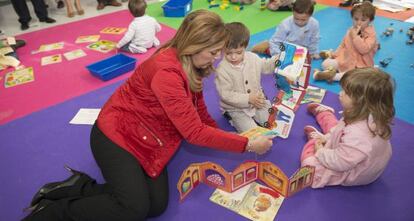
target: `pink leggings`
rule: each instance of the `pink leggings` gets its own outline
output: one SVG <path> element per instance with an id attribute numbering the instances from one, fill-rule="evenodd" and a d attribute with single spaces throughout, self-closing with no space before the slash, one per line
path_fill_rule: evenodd
<path id="1" fill-rule="evenodd" d="M 323 134 L 325 134 L 329 132 L 331 128 L 332 128 L 337 125 L 338 120 L 337 119 L 335 115 L 330 111 L 325 111 L 321 112 L 316 115 L 316 119 L 318 123 L 322 130 Z M 315 153 L 315 145 L 316 139 L 310 139 L 305 145 L 302 151 L 301 158 L 301 162 L 308 157 L 313 156 Z"/>

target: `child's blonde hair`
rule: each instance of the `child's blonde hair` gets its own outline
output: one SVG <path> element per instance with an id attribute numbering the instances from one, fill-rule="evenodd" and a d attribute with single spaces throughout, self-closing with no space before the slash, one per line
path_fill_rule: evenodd
<path id="1" fill-rule="evenodd" d="M 349 110 L 345 110 L 343 115 L 345 123 L 349 124 L 361 120 L 368 119 L 371 114 L 376 127 L 370 128 L 373 135 L 378 135 L 385 139 L 389 139 L 391 136 L 391 126 L 395 113 L 393 98 L 395 87 L 395 83 L 389 74 L 377 68 L 368 67 L 364 68 L 358 68 L 346 72 L 340 81 L 341 86 L 344 91 L 352 100 L 353 107 Z"/>
<path id="2" fill-rule="evenodd" d="M 356 13 L 361 13 L 363 17 L 366 17 L 370 19 L 370 21 L 373 21 L 375 17 L 376 8 L 368 1 L 364 1 L 364 2 L 357 4 L 354 5 L 351 11 L 351 15 L 353 18 Z"/>
<path id="3" fill-rule="evenodd" d="M 203 69 L 196 68 L 193 63 L 192 56 L 208 48 L 219 45 L 223 45 L 227 42 L 229 35 L 224 23 L 219 15 L 213 12 L 204 9 L 200 9 L 192 12 L 187 15 L 173 38 L 160 48 L 158 52 L 171 47 L 177 50 L 178 57 L 188 77 L 190 83 L 190 87 L 193 92 L 200 92 L 202 89 L 202 78 L 210 75 L 213 70 L 213 66 Z"/>

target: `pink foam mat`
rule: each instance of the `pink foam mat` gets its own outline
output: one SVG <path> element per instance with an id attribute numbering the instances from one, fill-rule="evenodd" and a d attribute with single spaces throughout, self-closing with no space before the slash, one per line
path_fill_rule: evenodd
<path id="1" fill-rule="evenodd" d="M 91 50 L 86 47 L 89 43 L 76 44 L 75 41 L 79 36 L 88 35 L 100 35 L 100 40 L 108 40 L 116 42 L 122 38 L 123 34 L 117 35 L 100 33 L 101 30 L 107 27 L 120 27 L 127 28 L 130 22 L 133 18 L 127 10 L 117 12 L 57 26 L 17 36 L 16 39 L 24 39 L 27 45 L 17 50 L 21 63 L 27 67 L 33 67 L 35 81 L 24 84 L 8 88 L 4 88 L 5 75 L 14 69 L 4 70 L 0 72 L 1 83 L 0 88 L 0 125 L 67 100 L 113 83 L 126 78 L 132 73 L 132 71 L 106 82 L 104 82 L 90 74 L 85 66 L 117 54 L 115 50 L 105 53 Z M 32 51 L 36 51 L 41 45 L 55 43 L 64 41 L 64 48 L 62 49 L 32 54 Z M 175 30 L 169 27 L 162 25 L 162 32 L 156 33 L 162 44 L 174 36 Z M 41 66 L 41 58 L 47 56 L 61 53 L 63 62 L 44 66 Z M 68 62 L 62 54 L 76 49 L 81 49 L 88 55 Z M 152 48 L 147 53 L 137 55 L 131 53 L 126 55 L 137 58 L 137 65 L 154 53 L 156 49 Z"/>

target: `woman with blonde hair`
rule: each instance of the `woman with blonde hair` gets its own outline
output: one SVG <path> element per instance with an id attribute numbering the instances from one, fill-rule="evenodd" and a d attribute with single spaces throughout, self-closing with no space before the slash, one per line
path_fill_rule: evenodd
<path id="1" fill-rule="evenodd" d="M 214 61 L 219 58 L 228 37 L 228 33 L 221 18 L 215 13 L 205 10 L 198 10 L 187 15 L 174 37 L 138 67 L 133 75 L 121 86 L 115 92 L 103 107 L 91 133 L 91 149 L 107 183 L 98 184 L 86 174 L 70 169 L 74 174 L 65 181 L 47 184 L 41 188 L 32 201 L 33 211 L 25 220 L 101 220 L 144 220 L 149 217 L 157 216 L 164 212 L 168 203 L 168 178 L 166 166 L 183 140 L 196 145 L 240 153 L 248 151 L 264 154 L 272 145 L 272 137 L 261 136 L 253 140 L 218 129 L 216 124 L 207 111 L 202 92 L 202 80 L 212 72 Z"/>

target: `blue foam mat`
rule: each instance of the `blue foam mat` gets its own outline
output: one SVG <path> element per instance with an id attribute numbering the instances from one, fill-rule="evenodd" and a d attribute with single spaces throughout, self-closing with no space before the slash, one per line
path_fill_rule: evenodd
<path id="1" fill-rule="evenodd" d="M 384 58 L 392 57 L 392 61 L 387 67 L 382 69 L 392 75 L 396 79 L 397 87 L 395 98 L 396 116 L 401 119 L 414 125 L 414 115 L 412 111 L 414 107 L 414 99 L 410 98 L 411 91 L 414 83 L 414 67 L 410 67 L 412 63 L 414 66 L 414 45 L 408 45 L 405 43 L 408 39 L 407 32 L 408 28 L 414 26 L 413 24 L 377 16 L 373 23 L 377 33 L 377 38 L 381 44 L 381 48 L 377 53 L 374 58 L 376 66 Z M 340 43 L 347 30 L 352 24 L 350 12 L 347 10 L 336 8 L 329 8 L 316 12 L 314 16 L 320 23 L 320 49 L 336 49 Z M 272 28 L 251 36 L 250 47 L 262 41 L 270 39 L 276 28 Z M 316 81 L 311 78 L 310 83 L 319 87 L 325 88 L 335 93 L 339 93 L 340 87 L 338 83 L 328 84 L 326 82 Z M 393 35 L 388 37 L 381 36 L 387 27 L 393 27 L 394 31 Z M 317 60 L 312 62 L 312 68 L 320 68 L 322 60 Z M 399 32 L 402 28 L 403 32 Z"/>

